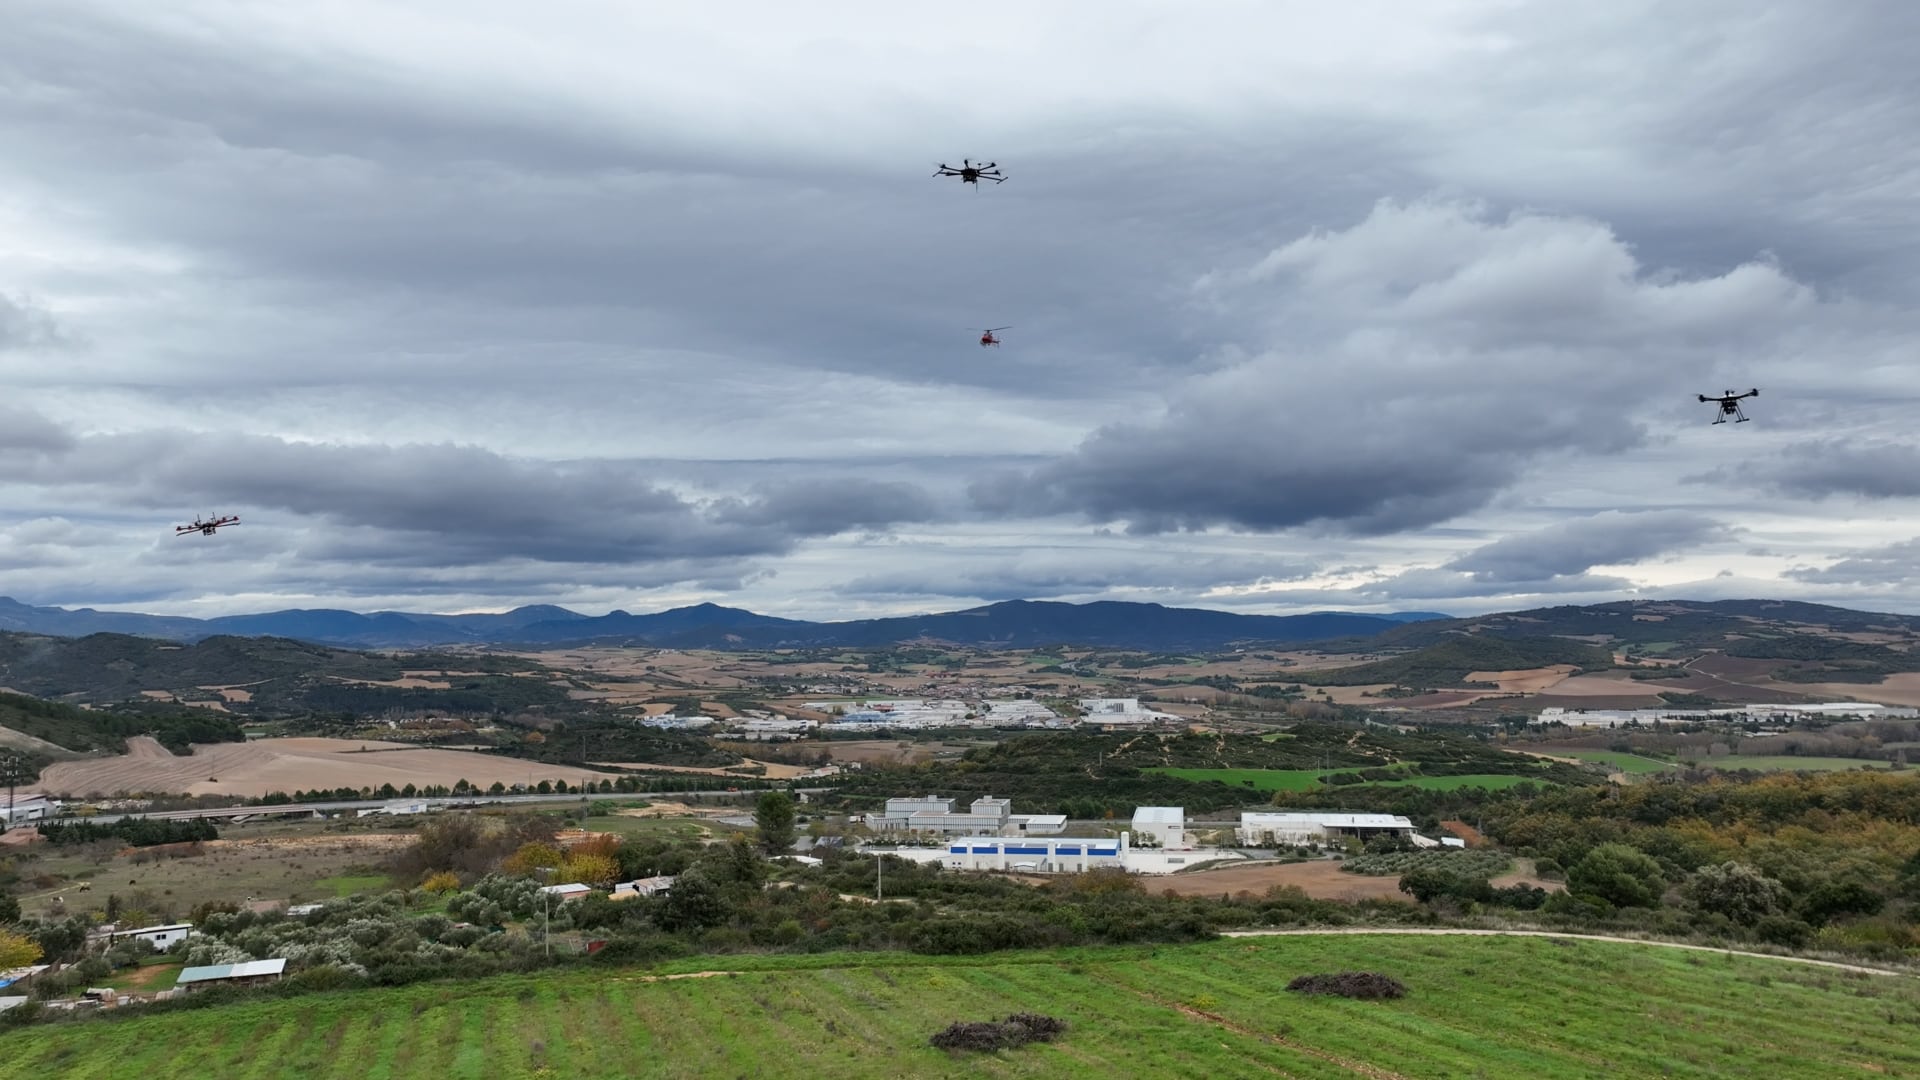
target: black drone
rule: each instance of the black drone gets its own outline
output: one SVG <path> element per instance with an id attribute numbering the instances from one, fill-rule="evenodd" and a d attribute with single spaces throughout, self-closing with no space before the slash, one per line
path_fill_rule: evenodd
<path id="1" fill-rule="evenodd" d="M 1739 404 L 1742 399 L 1750 397 L 1757 397 L 1760 392 L 1755 388 L 1741 394 L 1729 389 L 1721 396 L 1697 395 L 1700 402 L 1717 402 L 1719 406 L 1719 415 L 1712 423 L 1717 424 L 1724 423 L 1729 416 L 1735 417 L 1737 422 L 1746 422 L 1749 418 L 1745 416 Z"/>
<path id="2" fill-rule="evenodd" d="M 969 159 L 963 159 L 963 166 L 956 169 L 941 162 L 934 177 L 957 176 L 961 178 L 963 183 L 976 184 L 982 179 L 991 180 L 996 183 L 1004 182 L 1006 178 L 1000 174 L 996 163 L 972 164 Z"/>

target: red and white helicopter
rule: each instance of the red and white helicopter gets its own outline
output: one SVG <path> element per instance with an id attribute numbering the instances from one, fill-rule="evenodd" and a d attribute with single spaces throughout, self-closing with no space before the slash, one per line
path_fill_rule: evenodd
<path id="1" fill-rule="evenodd" d="M 221 527 L 240 523 L 239 516 L 223 516 L 202 520 L 198 518 L 192 525 L 176 527 L 176 535 L 184 535 L 197 532 L 204 535 L 211 536 Z"/>
<path id="2" fill-rule="evenodd" d="M 998 331 L 1012 328 L 1010 326 L 1003 326 L 982 330 L 979 343 L 982 347 L 993 346 L 999 346 L 1002 342 L 995 336 Z"/>

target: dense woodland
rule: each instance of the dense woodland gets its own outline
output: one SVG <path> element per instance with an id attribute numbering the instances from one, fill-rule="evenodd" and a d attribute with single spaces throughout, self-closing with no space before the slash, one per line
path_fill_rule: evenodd
<path id="1" fill-rule="evenodd" d="M 122 750 L 127 736 L 150 735 L 176 753 L 186 753 L 192 743 L 243 741 L 244 735 L 238 723 L 231 717 L 212 712 L 156 702 L 127 702 L 100 709 L 82 709 L 71 705 L 8 693 L 0 693 L 0 725 L 72 751 Z M 37 767 L 51 760 L 47 755 L 28 755 Z"/>

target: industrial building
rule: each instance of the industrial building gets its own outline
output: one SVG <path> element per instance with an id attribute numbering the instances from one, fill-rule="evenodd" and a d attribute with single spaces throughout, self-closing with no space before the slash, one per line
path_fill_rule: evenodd
<path id="1" fill-rule="evenodd" d="M 1381 835 L 1395 835 L 1411 840 L 1415 829 L 1409 818 L 1384 814 L 1305 812 L 1243 812 L 1237 834 L 1239 842 L 1245 846 L 1297 845 L 1349 838 L 1365 839 Z"/>
<path id="2" fill-rule="evenodd" d="M 986 796 L 974 800 L 967 812 L 956 811 L 953 798 L 930 795 L 923 797 L 894 798 L 887 800 L 885 813 L 865 815 L 865 824 L 877 832 L 926 832 L 947 835 L 1053 835 L 1065 829 L 1065 815 L 1012 815 L 1010 800 Z"/>
<path id="3" fill-rule="evenodd" d="M 1186 725 L 1186 720 L 1179 716 L 1144 708 L 1137 698 L 1114 699 L 1102 698 L 1080 699 L 1078 703 L 1084 714 L 1082 723 L 1111 729 L 1152 727 L 1162 725 Z"/>
<path id="4" fill-rule="evenodd" d="M 0 827 L 9 828 L 50 819 L 58 813 L 59 804 L 43 795 L 19 795 L 10 797 L 0 791 Z"/>
<path id="5" fill-rule="evenodd" d="M 951 869 L 1028 871 L 1045 873 L 1085 871 L 1099 867 L 1124 867 L 1129 844 L 1129 837 L 1124 832 L 1120 838 L 1050 838 L 1044 839 L 976 836 L 953 840 L 948 844 L 943 864 Z"/>
<path id="6" fill-rule="evenodd" d="M 1554 707 L 1542 709 L 1535 720 L 1539 724 L 1610 728 L 1634 724 L 1719 722 L 1724 723 L 1789 723 L 1797 720 L 1815 718 L 1907 719 L 1920 718 L 1920 709 L 1859 702 L 1837 702 L 1813 704 L 1752 704 L 1729 708 L 1573 709 Z"/>
<path id="7" fill-rule="evenodd" d="M 1180 807 L 1137 807 L 1132 818 L 1132 832 L 1144 841 L 1150 840 L 1163 849 L 1183 849 L 1191 846 L 1187 839 L 1184 824 L 1184 809 Z"/>
<path id="8" fill-rule="evenodd" d="M 924 863 L 936 863 L 948 869 L 1026 873 L 1073 873 L 1105 868 L 1119 868 L 1131 873 L 1157 875 L 1174 873 L 1202 864 L 1246 859 L 1244 853 L 1218 848 L 1142 848 L 1133 846 L 1131 832 L 1121 832 L 1117 838 L 1019 837 L 970 836 L 952 839 L 939 848 L 861 849 Z"/>

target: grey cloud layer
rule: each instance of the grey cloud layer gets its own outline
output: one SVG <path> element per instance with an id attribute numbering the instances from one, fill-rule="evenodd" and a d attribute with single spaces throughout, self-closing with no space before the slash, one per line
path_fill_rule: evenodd
<path id="1" fill-rule="evenodd" d="M 1475 4 L 1231 5 L 1180 12 L 1126 0 L 950 9 L 875 3 L 824 9 L 416 0 L 302 14 L 189 0 L 162 9 L 75 0 L 9 19 L 0 57 L 0 589 L 46 602 L 240 605 L 253 596 L 493 605 L 540 599 L 636 608 L 715 595 L 787 614 L 832 618 L 1027 594 L 1287 607 L 1602 597 L 1698 583 L 1920 608 L 1920 582 L 1865 555 L 1914 504 L 1920 228 L 1910 210 L 1920 183 L 1920 8 L 1888 0 L 1845 5 Z M 216 543 L 155 546 L 167 517 L 210 509 L 242 511 L 248 525 Z M 1752 424 L 1709 429 L 1691 394 L 1734 385 L 1765 387 Z M 999 157 L 1013 180 L 979 193 L 925 175 L 960 155 Z M 979 349 L 965 328 L 1006 323 L 1006 347 Z M 83 561 L 47 537 L 63 530 L 88 547 Z"/>
<path id="2" fill-rule="evenodd" d="M 340 527 L 374 529 L 375 542 L 316 544 L 309 550 L 334 557 L 386 562 L 396 533 L 432 539 L 431 547 L 411 549 L 417 561 L 443 565 L 517 557 L 553 562 L 641 563 L 690 558 L 711 559 L 782 553 L 801 538 L 931 518 L 936 514 L 930 496 L 909 484 L 815 479 L 742 498 L 696 500 L 636 477 L 632 463 L 604 460 L 550 462 L 513 459 L 483 448 L 445 445 L 353 446 L 302 444 L 264 436 L 195 435 L 169 431 L 74 437 L 30 416 L 17 429 L 52 448 L 39 456 L 0 463 L 0 480 L 44 486 L 84 487 L 153 508 L 223 504 L 282 511 Z"/>

